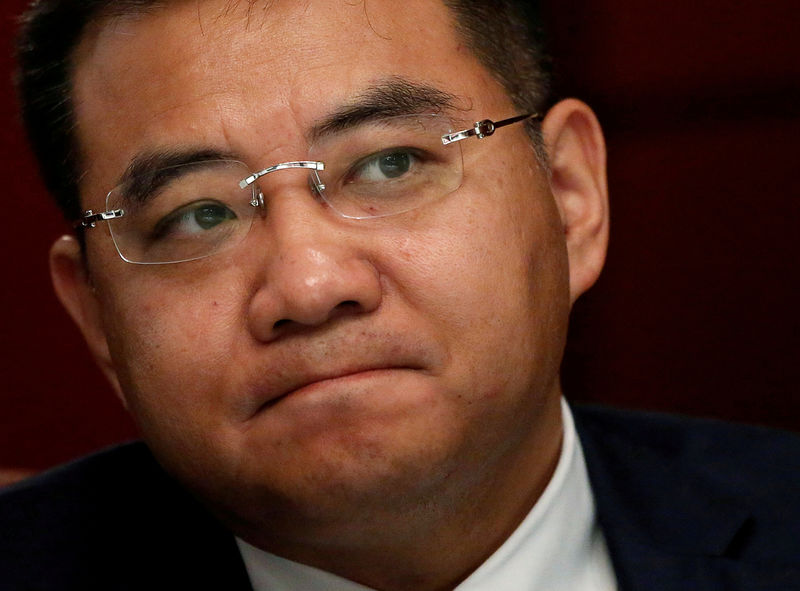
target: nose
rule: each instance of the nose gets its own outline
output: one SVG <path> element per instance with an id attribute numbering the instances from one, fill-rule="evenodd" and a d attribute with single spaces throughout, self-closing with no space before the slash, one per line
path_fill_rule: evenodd
<path id="1" fill-rule="evenodd" d="M 326 206 L 309 195 L 308 188 L 294 186 L 266 197 L 266 218 L 254 222 L 258 227 L 250 238 L 253 250 L 260 251 L 258 279 L 249 303 L 248 320 L 250 332 L 258 341 L 269 342 L 285 335 L 313 327 L 318 327 L 342 318 L 372 312 L 380 306 L 382 296 L 381 277 L 370 258 L 368 245 L 364 244 L 363 230 L 347 227 L 358 222 L 344 221 L 326 210 Z"/>

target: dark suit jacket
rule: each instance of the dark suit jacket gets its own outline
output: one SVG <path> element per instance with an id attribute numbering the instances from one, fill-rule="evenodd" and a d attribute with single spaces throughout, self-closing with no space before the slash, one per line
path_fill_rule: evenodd
<path id="1" fill-rule="evenodd" d="M 576 408 L 574 413 L 598 507 L 598 514 L 610 548 L 621 591 L 800 591 L 800 439 L 796 435 L 712 422 L 589 408 Z M 232 535 L 224 529 L 195 501 L 163 473 L 142 443 L 134 443 L 103 452 L 10 488 L 0 496 L 0 590 L 98 590 L 213 589 L 231 591 L 251 589 Z"/>

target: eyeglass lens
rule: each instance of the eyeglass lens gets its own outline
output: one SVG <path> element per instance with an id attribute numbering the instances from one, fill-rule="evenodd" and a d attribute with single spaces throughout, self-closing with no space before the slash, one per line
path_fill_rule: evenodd
<path id="1" fill-rule="evenodd" d="M 238 161 L 212 160 L 153 171 L 133 178 L 110 192 L 106 204 L 109 211 L 124 210 L 124 216 L 109 222 L 113 240 L 123 260 L 137 263 L 160 263 L 190 261 L 210 255 L 238 244 L 246 236 L 259 209 L 258 192 L 262 191 L 269 202 L 269 175 L 243 190 L 238 183 L 251 173 L 246 165 Z M 448 118 L 436 115 L 412 115 L 365 122 L 346 130 L 326 134 L 309 148 L 309 159 L 324 162 L 324 170 L 310 172 L 311 189 L 338 214 L 347 218 L 360 219 L 393 215 L 412 210 L 447 195 L 459 187 L 463 176 L 462 153 L 459 145 L 444 146 L 440 138 L 453 127 Z"/>

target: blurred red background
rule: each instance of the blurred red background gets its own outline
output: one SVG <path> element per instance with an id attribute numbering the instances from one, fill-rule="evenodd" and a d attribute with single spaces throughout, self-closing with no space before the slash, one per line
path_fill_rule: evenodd
<path id="1" fill-rule="evenodd" d="M 612 205 L 612 238 L 607 267 L 598 285 L 575 306 L 564 372 L 565 389 L 571 399 L 724 418 L 800 430 L 800 313 L 798 307 L 797 237 L 800 232 L 800 20 L 795 2 L 680 0 L 668 3 L 636 2 L 629 0 L 565 0 L 546 3 L 544 11 L 560 66 L 559 87 L 566 94 L 581 96 L 596 108 L 607 134 Z M 3 314 L 0 398 L 0 467 L 40 469 L 136 434 L 131 424 L 91 360 L 78 333 L 56 301 L 49 284 L 47 254 L 51 241 L 68 229 L 45 194 L 23 140 L 12 89 L 10 49 L 16 20 L 25 0 L 6 0 L 0 27 L 0 98 L 2 109 L 0 169 L 8 203 L 0 246 L 7 270 L 0 292 Z"/>

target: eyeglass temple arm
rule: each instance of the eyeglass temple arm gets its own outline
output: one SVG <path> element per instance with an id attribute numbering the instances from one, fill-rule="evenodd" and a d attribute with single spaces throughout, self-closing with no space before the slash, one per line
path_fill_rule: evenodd
<path id="1" fill-rule="evenodd" d="M 495 122 L 491 120 L 487 119 L 481 121 L 475 122 L 473 127 L 471 128 L 448 134 L 443 135 L 441 139 L 444 145 L 463 140 L 473 136 L 482 139 L 493 134 L 497 128 L 503 127 L 529 118 L 542 119 L 542 115 L 538 113 L 529 113 L 516 116 Z"/>

